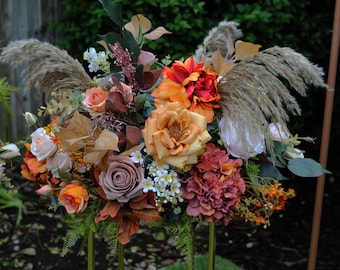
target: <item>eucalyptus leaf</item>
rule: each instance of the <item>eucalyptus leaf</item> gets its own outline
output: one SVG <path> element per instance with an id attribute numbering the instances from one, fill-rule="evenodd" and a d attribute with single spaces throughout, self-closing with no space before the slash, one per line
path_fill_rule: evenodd
<path id="1" fill-rule="evenodd" d="M 264 163 L 262 164 L 261 165 L 260 176 L 263 177 L 270 177 L 275 179 L 279 181 L 282 180 L 286 180 L 290 179 L 282 175 L 278 169 L 276 167 L 269 163 Z"/>
<path id="2" fill-rule="evenodd" d="M 291 159 L 288 163 L 288 169 L 293 173 L 298 176 L 303 177 L 317 177 L 325 173 L 326 173 L 330 174 L 331 172 L 323 168 L 319 163 L 312 159 L 308 158 L 294 158 L 296 159 Z"/>
<path id="3" fill-rule="evenodd" d="M 273 141 L 274 149 L 274 154 L 277 156 L 279 156 L 284 152 L 287 145 L 282 143 L 283 142 L 277 141 Z"/>
<path id="4" fill-rule="evenodd" d="M 142 94 L 137 95 L 135 104 L 136 108 L 137 111 L 141 110 L 141 108 L 142 110 L 146 101 L 146 95 L 147 97 L 146 93 Z"/>

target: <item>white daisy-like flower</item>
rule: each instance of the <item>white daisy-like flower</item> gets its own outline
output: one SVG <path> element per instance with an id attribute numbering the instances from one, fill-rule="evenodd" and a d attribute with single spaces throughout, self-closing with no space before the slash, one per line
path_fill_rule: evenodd
<path id="1" fill-rule="evenodd" d="M 148 177 L 146 179 L 145 177 L 143 181 L 144 189 L 143 187 L 143 192 L 146 193 L 149 191 L 154 191 L 154 183 L 152 179 L 153 178 Z"/>
<path id="2" fill-rule="evenodd" d="M 131 160 L 135 163 L 138 163 L 142 165 L 144 161 L 143 157 L 140 151 L 135 151 L 131 153 L 130 156 Z"/>

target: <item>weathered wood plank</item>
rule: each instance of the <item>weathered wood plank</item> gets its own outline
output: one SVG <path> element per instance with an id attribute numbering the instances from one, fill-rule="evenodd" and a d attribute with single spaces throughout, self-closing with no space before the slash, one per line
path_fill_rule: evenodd
<path id="1" fill-rule="evenodd" d="M 50 20 L 57 20 L 58 14 L 60 7 L 61 1 L 55 0 L 0 0 L 0 47 L 7 45 L 9 41 L 31 38 L 35 38 L 55 44 L 56 38 L 56 33 L 47 27 Z M 9 134 L 11 139 L 15 140 L 26 134 L 27 130 L 21 114 L 27 111 L 36 112 L 41 103 L 41 98 L 37 99 L 33 91 L 30 93 L 23 93 L 23 92 L 12 94 L 11 101 L 12 114 L 8 117 L 11 129 L 8 133 L 7 126 L 0 122 L 0 138 L 4 140 L 8 139 L 5 134 Z M 5 77 L 11 85 L 23 88 L 25 82 L 21 80 L 20 74 L 21 70 L 12 68 L 7 65 L 0 64 L 0 78 Z M 5 113 L 1 107 L 0 112 L 2 115 Z"/>

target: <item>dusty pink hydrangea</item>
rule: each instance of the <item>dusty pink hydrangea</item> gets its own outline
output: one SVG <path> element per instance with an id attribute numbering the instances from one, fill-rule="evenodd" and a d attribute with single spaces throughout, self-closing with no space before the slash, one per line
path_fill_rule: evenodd
<path id="1" fill-rule="evenodd" d="M 186 210 L 188 215 L 198 217 L 202 220 L 209 222 L 214 222 L 219 225 L 220 224 L 227 225 L 229 221 L 229 217 L 233 216 L 234 212 L 237 208 L 240 201 L 240 197 L 245 191 L 245 183 L 240 173 L 242 163 L 242 159 L 231 159 L 225 151 L 210 143 L 206 147 L 205 151 L 196 165 L 192 167 L 189 178 L 183 179 L 181 190 L 183 198 L 189 203 Z"/>

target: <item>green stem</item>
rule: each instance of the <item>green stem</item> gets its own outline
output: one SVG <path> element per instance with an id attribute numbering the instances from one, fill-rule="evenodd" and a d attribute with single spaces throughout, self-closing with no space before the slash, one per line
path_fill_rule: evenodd
<path id="1" fill-rule="evenodd" d="M 86 269 L 90 270 L 94 270 L 95 268 L 95 247 L 94 249 L 95 241 L 95 232 L 91 231 L 89 231 L 88 238 L 88 255 L 87 253 L 88 268 Z"/>
<path id="2" fill-rule="evenodd" d="M 216 231 L 215 224 L 214 222 L 210 222 L 209 225 L 209 238 L 208 257 L 208 270 L 214 270 L 215 268 L 215 260 L 216 242 Z"/>
<path id="3" fill-rule="evenodd" d="M 118 253 L 118 270 L 124 270 L 124 245 L 122 244 L 118 241 L 118 245 L 117 249 Z"/>
<path id="4" fill-rule="evenodd" d="M 191 248 L 188 254 L 187 263 L 187 270 L 194 270 L 194 253 L 195 249 L 194 242 L 195 235 L 194 224 L 191 224 L 190 228 L 191 242 Z"/>

